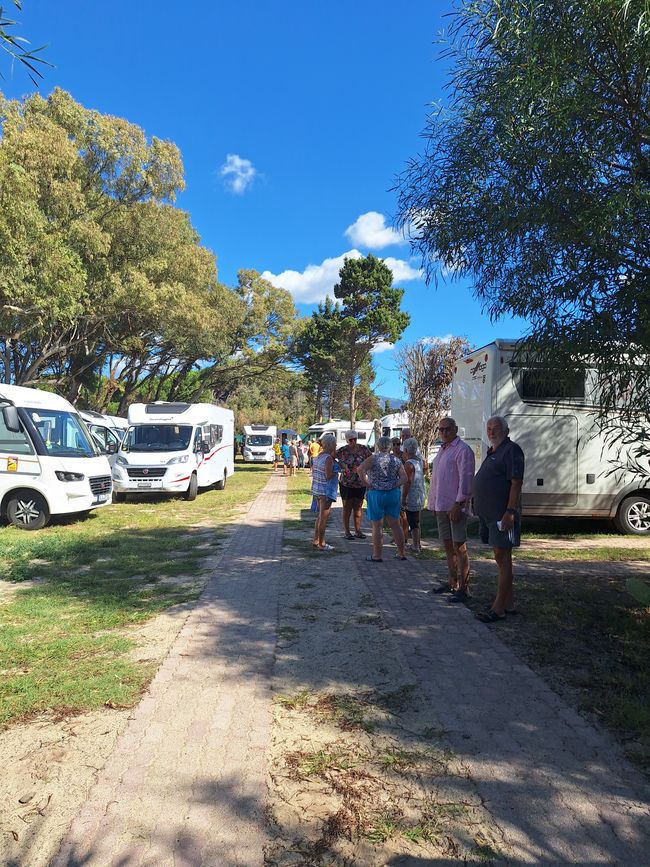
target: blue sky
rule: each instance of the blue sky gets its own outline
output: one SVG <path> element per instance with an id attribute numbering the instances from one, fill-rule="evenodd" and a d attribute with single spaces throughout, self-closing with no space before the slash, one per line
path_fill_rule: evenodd
<path id="1" fill-rule="evenodd" d="M 261 0 L 225 3 L 218 0 L 193 0 L 184 4 L 147 0 L 121 0 L 108 4 L 95 0 L 24 0 L 18 32 L 36 45 L 49 44 L 45 56 L 56 68 L 46 69 L 41 94 L 60 85 L 86 107 L 123 117 L 143 127 L 147 134 L 173 140 L 181 148 L 187 185 L 177 204 L 188 212 L 205 245 L 216 253 L 220 280 L 234 286 L 239 268 L 254 268 L 292 292 L 303 316 L 333 287 L 344 254 L 370 252 L 387 259 L 405 293 L 404 306 L 413 319 L 402 340 L 408 343 L 426 337 L 460 334 L 479 346 L 497 337 L 520 336 L 526 324 L 511 319 L 490 324 L 465 281 L 426 287 L 420 276 L 420 263 L 390 228 L 395 209 L 394 178 L 421 147 L 420 135 L 430 103 L 443 100 L 446 69 L 434 40 L 444 29 L 452 1 L 327 0 Z M 391 348 L 374 354 L 378 393 L 398 397 L 405 395 Z M 34 89 L 22 70 L 2 60 L 0 88 L 9 97 L 20 97 Z"/>

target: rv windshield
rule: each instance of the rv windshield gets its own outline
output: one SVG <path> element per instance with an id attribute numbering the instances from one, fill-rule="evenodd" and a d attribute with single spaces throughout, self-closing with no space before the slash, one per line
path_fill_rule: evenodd
<path id="1" fill-rule="evenodd" d="M 98 453 L 92 443 L 87 430 L 77 415 L 71 412 L 38 408 L 25 408 L 25 412 L 35 429 L 49 455 L 61 457 L 93 457 Z"/>
<path id="2" fill-rule="evenodd" d="M 189 446 L 193 429 L 191 425 L 160 424 L 143 424 L 129 427 L 122 447 L 125 451 L 142 452 L 158 452 L 185 451 Z"/>
<path id="3" fill-rule="evenodd" d="M 251 435 L 246 437 L 246 444 L 249 446 L 272 446 L 272 437 L 269 435 Z"/>

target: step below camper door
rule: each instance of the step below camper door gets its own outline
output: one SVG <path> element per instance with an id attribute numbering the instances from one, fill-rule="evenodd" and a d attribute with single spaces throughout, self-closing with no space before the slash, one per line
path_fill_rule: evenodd
<path id="1" fill-rule="evenodd" d="M 524 512 L 539 514 L 539 506 L 549 506 L 549 515 L 553 506 L 564 507 L 577 504 L 577 469 L 578 423 L 574 415 L 549 415 L 517 414 L 508 415 L 507 419 L 510 429 L 510 438 L 522 447 L 525 457 L 525 474 L 523 490 L 523 504 Z"/>

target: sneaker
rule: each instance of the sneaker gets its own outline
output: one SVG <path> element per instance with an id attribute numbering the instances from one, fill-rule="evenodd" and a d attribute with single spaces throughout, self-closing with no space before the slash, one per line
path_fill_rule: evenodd
<path id="1" fill-rule="evenodd" d="M 442 585 L 439 585 L 432 588 L 428 591 L 431 594 L 437 595 L 442 594 L 450 594 L 454 593 L 447 583 Z"/>
<path id="2" fill-rule="evenodd" d="M 450 599 L 450 603 L 463 603 L 470 598 L 470 594 L 464 590 L 460 589 L 451 595 Z"/>

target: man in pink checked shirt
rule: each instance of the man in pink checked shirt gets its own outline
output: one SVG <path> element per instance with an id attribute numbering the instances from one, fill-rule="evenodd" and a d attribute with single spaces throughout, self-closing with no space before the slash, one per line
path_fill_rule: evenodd
<path id="1" fill-rule="evenodd" d="M 468 507 L 472 492 L 475 469 L 475 458 L 472 449 L 458 437 L 458 428 L 454 419 L 447 417 L 440 421 L 438 429 L 442 445 L 433 462 L 428 502 L 428 508 L 436 514 L 439 537 L 445 547 L 450 583 L 433 588 L 432 593 L 451 593 L 451 602 L 464 602 L 469 596 L 469 576 L 470 568 L 467 547 L 467 527 Z"/>

